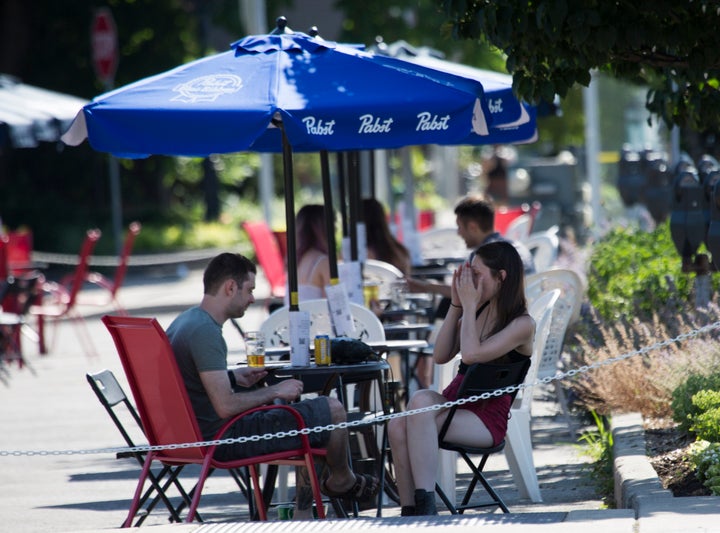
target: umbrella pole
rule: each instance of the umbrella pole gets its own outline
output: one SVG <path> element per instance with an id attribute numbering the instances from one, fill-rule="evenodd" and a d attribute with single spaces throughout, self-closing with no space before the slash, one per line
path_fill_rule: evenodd
<path id="1" fill-rule="evenodd" d="M 370 191 L 369 196 L 372 198 L 376 198 L 376 186 L 375 163 L 375 150 L 370 150 L 369 153 L 369 189 Z"/>
<path id="2" fill-rule="evenodd" d="M 350 238 L 351 260 L 356 262 L 359 258 L 358 255 L 358 240 L 357 229 L 359 197 L 359 169 L 358 152 L 354 151 L 349 154 L 349 181 L 348 185 L 349 193 L 349 232 Z"/>
<path id="3" fill-rule="evenodd" d="M 338 179 L 340 195 L 340 207 L 342 227 L 342 236 L 346 238 L 349 234 L 346 207 L 346 179 L 345 156 L 344 152 L 337 152 L 336 154 L 338 171 Z"/>
<path id="4" fill-rule="evenodd" d="M 320 151 L 321 165 L 321 173 L 323 189 L 324 205 L 324 214 L 326 226 L 330 274 L 330 282 L 332 285 L 337 284 L 339 280 L 335 238 L 334 213 L 330 177 L 328 152 L 325 150 Z"/>
<path id="5" fill-rule="evenodd" d="M 287 235 L 287 250 L 289 297 L 289 311 L 299 311 L 299 306 L 297 268 L 297 255 L 295 228 L 294 187 L 293 165 L 292 158 L 292 149 L 286 135 L 283 125 L 281 121 L 274 121 L 276 126 L 280 129 L 282 137 L 283 153 L 283 161 L 285 192 L 285 207 Z"/>

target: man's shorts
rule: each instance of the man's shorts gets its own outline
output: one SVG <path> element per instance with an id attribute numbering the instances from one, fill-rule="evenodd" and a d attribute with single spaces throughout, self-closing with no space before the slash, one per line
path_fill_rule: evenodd
<path id="1" fill-rule="evenodd" d="M 272 409 L 254 413 L 239 420 L 224 434 L 221 438 L 235 438 L 246 436 L 272 434 L 297 428 L 297 424 L 292 414 L 282 409 Z M 229 460 L 250 457 L 273 452 L 295 449 L 300 447 L 300 436 L 272 438 L 272 439 L 220 445 L 216 448 L 215 458 L 219 460 Z M 331 425 L 331 416 L 327 397 L 322 396 L 317 397 L 290 404 L 295 409 L 301 414 L 307 428 Z M 312 447 L 325 447 L 329 441 L 330 431 L 312 432 L 308 435 Z"/>

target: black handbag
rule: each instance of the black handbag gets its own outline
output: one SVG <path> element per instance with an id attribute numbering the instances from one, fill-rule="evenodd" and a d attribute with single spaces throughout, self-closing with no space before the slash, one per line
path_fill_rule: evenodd
<path id="1" fill-rule="evenodd" d="M 380 356 L 367 344 L 360 340 L 343 337 L 331 338 L 331 358 L 333 364 L 345 365 L 362 363 L 368 361 L 375 361 L 380 360 Z"/>

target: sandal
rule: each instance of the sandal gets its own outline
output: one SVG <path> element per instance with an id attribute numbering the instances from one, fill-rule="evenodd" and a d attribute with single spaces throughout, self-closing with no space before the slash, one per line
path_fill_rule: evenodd
<path id="1" fill-rule="evenodd" d="M 351 488 L 344 492 L 333 491 L 328 488 L 326 483 L 327 479 L 323 480 L 321 486 L 323 494 L 331 498 L 347 498 L 359 500 L 365 500 L 376 494 L 378 489 L 379 483 L 378 479 L 371 475 L 365 474 L 354 474 L 355 478 L 355 482 Z"/>

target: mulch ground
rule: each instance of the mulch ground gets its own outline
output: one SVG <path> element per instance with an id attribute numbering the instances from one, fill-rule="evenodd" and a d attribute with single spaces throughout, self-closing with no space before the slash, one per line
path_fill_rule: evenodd
<path id="1" fill-rule="evenodd" d="M 645 434 L 647 453 L 651 463 L 657 473 L 664 488 L 670 490 L 675 497 L 712 495 L 710 491 L 696 478 L 694 466 L 688 458 L 688 452 L 690 445 L 694 442 L 694 438 L 679 430 L 672 420 L 662 419 L 646 420 L 645 419 Z"/>

